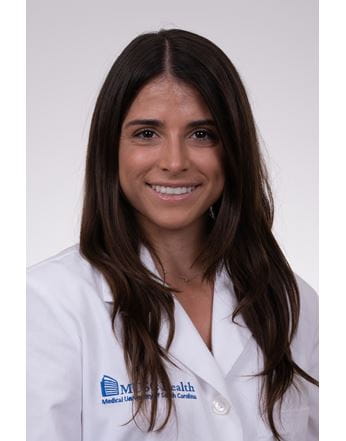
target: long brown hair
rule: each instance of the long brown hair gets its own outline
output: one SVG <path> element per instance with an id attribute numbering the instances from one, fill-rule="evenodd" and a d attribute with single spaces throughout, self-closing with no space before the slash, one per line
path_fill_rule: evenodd
<path id="1" fill-rule="evenodd" d="M 224 150 L 225 187 L 223 193 L 214 206 L 215 220 L 209 219 L 209 231 L 198 260 L 204 269 L 204 281 L 212 281 L 219 265 L 223 263 L 232 280 L 238 303 L 232 319 L 241 314 L 263 354 L 264 360 L 262 391 L 265 412 L 274 437 L 281 440 L 273 419 L 274 404 L 281 403 L 286 390 L 294 383 L 294 376 L 298 375 L 317 386 L 318 382 L 300 368 L 292 358 L 290 346 L 297 329 L 300 307 L 299 292 L 294 275 L 271 231 L 273 222 L 273 200 L 264 163 L 261 156 L 254 121 L 245 90 L 239 75 L 228 57 L 215 45 L 204 37 L 182 30 L 173 29 L 140 35 L 127 46 L 114 63 L 99 94 L 92 119 L 86 162 L 85 193 L 80 236 L 80 250 L 86 259 L 103 274 L 110 286 L 114 297 L 112 320 L 123 316 L 123 342 L 125 362 L 137 397 L 134 417 L 145 408 L 145 399 L 141 392 L 150 383 L 155 391 L 159 384 L 167 393 L 167 414 L 165 420 L 157 430 L 162 430 L 172 413 L 173 403 L 170 392 L 170 381 L 164 363 L 171 362 L 168 351 L 174 335 L 174 303 L 171 290 L 163 286 L 143 265 L 138 254 L 141 242 L 159 259 L 151 245 L 137 224 L 130 205 L 120 188 L 118 168 L 118 147 L 122 124 L 132 102 L 142 87 L 157 76 L 167 73 L 195 88 L 205 101 L 215 121 Z M 148 432 L 156 429 L 158 399 L 154 393 L 148 420 Z M 163 317 L 167 318 L 170 331 L 166 347 L 159 346 L 158 339 Z"/>

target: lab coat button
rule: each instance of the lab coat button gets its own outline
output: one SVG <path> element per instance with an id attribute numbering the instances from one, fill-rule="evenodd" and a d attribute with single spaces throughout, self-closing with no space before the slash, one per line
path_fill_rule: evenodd
<path id="1" fill-rule="evenodd" d="M 230 409 L 230 404 L 227 402 L 228 401 L 221 396 L 217 396 L 213 401 L 212 405 L 212 409 L 214 413 L 220 415 L 224 415 L 228 413 Z"/>

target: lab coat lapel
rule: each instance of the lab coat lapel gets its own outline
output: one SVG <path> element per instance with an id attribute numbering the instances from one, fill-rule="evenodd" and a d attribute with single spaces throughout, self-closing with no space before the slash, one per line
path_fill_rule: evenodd
<path id="1" fill-rule="evenodd" d="M 182 306 L 175 298 L 175 334 L 169 352 L 173 362 L 176 361 L 181 364 L 215 388 L 221 395 L 227 395 L 227 387 L 221 371 L 213 356 L 209 350 Z M 161 331 L 159 341 L 160 345 L 165 346 L 168 335 L 168 323 L 164 321 Z"/>
<path id="2" fill-rule="evenodd" d="M 234 291 L 233 284 L 224 266 L 216 277 L 214 289 L 213 314 L 212 331 L 212 344 L 213 354 L 224 376 L 226 376 L 231 370 L 249 342 L 251 338 L 251 333 L 240 315 L 236 316 L 234 324 L 232 321 L 232 314 L 236 307 L 237 301 Z"/>
<path id="3" fill-rule="evenodd" d="M 231 315 L 236 305 L 236 299 L 234 294 L 233 285 L 224 268 L 218 273 L 215 281 L 213 303 L 212 332 L 212 346 L 213 354 L 209 351 L 202 338 L 178 300 L 174 296 L 175 308 L 175 335 L 169 351 L 173 358 L 204 380 L 225 396 L 227 389 L 225 378 L 244 349 L 251 336 L 251 334 L 239 315 L 236 320 L 242 327 L 232 323 Z M 148 249 L 142 245 L 140 249 L 140 259 L 147 269 L 160 278 L 159 274 Z M 113 298 L 108 285 L 103 276 L 101 276 L 102 294 L 104 302 L 113 302 Z M 168 323 L 163 319 L 159 340 L 160 345 L 166 346 L 168 335 Z"/>
<path id="4" fill-rule="evenodd" d="M 175 306 L 175 334 L 169 352 L 172 358 L 184 366 L 210 384 L 223 395 L 226 395 L 227 387 L 221 371 L 213 356 L 205 344 L 203 340 L 179 301 L 173 295 Z M 140 255 L 143 264 L 154 274 L 160 278 L 160 277 L 149 251 L 146 247 L 142 246 Z M 165 348 L 168 336 L 168 321 L 163 321 L 159 338 L 159 343 Z"/>

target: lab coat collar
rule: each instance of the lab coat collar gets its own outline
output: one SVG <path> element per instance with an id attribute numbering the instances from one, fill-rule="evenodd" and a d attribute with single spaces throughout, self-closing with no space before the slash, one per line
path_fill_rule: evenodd
<path id="1" fill-rule="evenodd" d="M 153 260 L 149 251 L 144 245 L 140 245 L 140 258 L 144 266 L 161 280 L 162 280 L 157 270 Z M 110 303 L 114 303 L 113 295 L 109 286 L 109 285 L 103 275 L 100 272 L 101 280 L 101 292 L 104 302 Z M 161 284 L 164 284 L 163 280 Z"/>
<path id="2" fill-rule="evenodd" d="M 153 260 L 149 251 L 144 245 L 140 245 L 140 258 L 144 266 L 161 280 L 162 280 L 157 270 Z M 103 275 L 101 273 L 101 290 L 103 301 L 109 303 L 113 303 L 113 296 L 111 291 L 109 285 Z M 163 280 L 161 284 L 164 284 Z"/>
<path id="3" fill-rule="evenodd" d="M 208 349 L 200 335 L 182 306 L 174 295 L 175 309 L 175 335 L 169 351 L 171 356 L 177 361 L 185 366 L 210 384 L 222 394 L 226 395 L 227 389 L 225 379 L 249 342 L 251 334 L 240 315 L 235 318 L 237 324 L 233 323 L 231 317 L 237 303 L 232 282 L 223 266 L 216 276 L 214 288 L 212 323 L 212 354 Z M 149 251 L 145 246 L 141 244 L 140 255 L 142 263 L 154 274 L 162 280 L 159 274 Z M 108 284 L 102 276 L 102 294 L 105 302 L 113 302 L 113 298 Z M 168 323 L 164 319 L 158 342 L 163 346 L 166 345 L 168 334 Z"/>

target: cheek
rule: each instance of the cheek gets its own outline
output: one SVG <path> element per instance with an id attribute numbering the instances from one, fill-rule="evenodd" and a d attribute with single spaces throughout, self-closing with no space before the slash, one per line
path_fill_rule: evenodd
<path id="1" fill-rule="evenodd" d="M 128 149 L 121 148 L 119 151 L 119 175 L 120 183 L 124 191 L 127 189 L 131 191 L 131 188 L 141 181 L 145 175 L 146 171 L 149 169 L 151 161 L 150 160 L 150 155 L 146 154 L 142 151 L 136 151 L 130 148 Z"/>
<path id="2" fill-rule="evenodd" d="M 119 153 L 119 178 L 120 184 L 123 190 L 124 191 L 125 191 L 126 183 L 126 178 L 128 174 L 129 164 L 130 162 L 128 157 L 120 152 Z"/>
<path id="3" fill-rule="evenodd" d="M 132 149 L 120 148 L 119 153 L 119 171 L 120 179 L 125 179 L 129 178 L 137 172 L 140 172 L 145 164 L 145 157 Z"/>
<path id="4" fill-rule="evenodd" d="M 225 179 L 224 175 L 224 170 L 221 155 L 216 153 L 214 154 L 208 155 L 204 157 L 197 158 L 196 162 L 198 163 L 198 167 L 208 178 L 212 183 L 218 187 L 223 187 Z"/>
<path id="5" fill-rule="evenodd" d="M 220 197 L 223 192 L 225 183 L 225 180 L 224 175 L 222 171 L 221 172 L 219 171 L 215 179 L 214 192 L 215 192 L 214 196 L 217 200 Z"/>
<path id="6" fill-rule="evenodd" d="M 222 187 L 223 187 L 225 181 L 224 162 L 223 152 L 221 151 L 214 156 L 214 160 L 212 161 L 211 162 L 215 171 L 216 177 Z"/>
<path id="7" fill-rule="evenodd" d="M 128 193 L 131 189 L 131 182 L 132 178 L 131 177 L 132 169 L 131 165 L 133 162 L 133 154 L 131 154 L 130 150 L 125 147 L 127 146 L 120 146 L 119 153 L 119 175 L 120 185 L 126 196 L 129 196 Z"/>
<path id="8" fill-rule="evenodd" d="M 225 183 L 225 175 L 223 166 L 221 160 L 217 157 L 212 159 L 214 160 L 210 160 L 210 174 L 211 180 L 213 187 L 213 192 L 215 197 L 219 197 L 223 191 Z"/>

